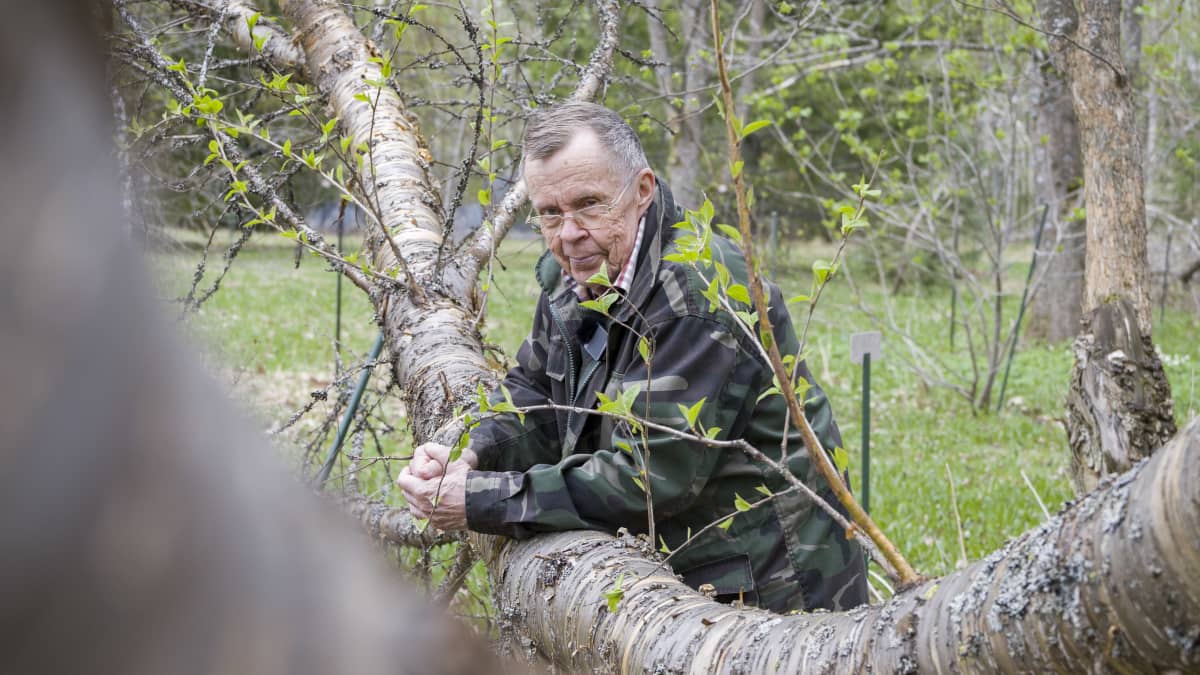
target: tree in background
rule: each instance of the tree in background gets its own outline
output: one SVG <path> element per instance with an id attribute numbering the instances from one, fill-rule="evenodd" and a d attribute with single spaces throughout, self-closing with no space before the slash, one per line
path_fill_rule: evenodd
<path id="1" fill-rule="evenodd" d="M 1087 244 L 1083 331 L 1075 344 L 1076 359 L 1068 401 L 1068 433 L 1073 455 L 1073 480 L 1079 492 L 1091 490 L 1104 475 L 1122 472 L 1150 453 L 1176 432 L 1170 388 L 1151 337 L 1152 324 L 1146 247 L 1147 237 L 1142 142 L 1133 101 L 1131 77 L 1121 48 L 1122 4 L 1116 0 L 1076 4 L 1067 0 L 1040 0 L 1039 7 L 1057 64 L 1069 83 L 1080 133 L 1087 229 Z"/>

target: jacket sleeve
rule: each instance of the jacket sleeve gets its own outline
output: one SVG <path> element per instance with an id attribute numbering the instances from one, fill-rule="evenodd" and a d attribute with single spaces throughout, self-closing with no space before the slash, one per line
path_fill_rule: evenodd
<path id="1" fill-rule="evenodd" d="M 615 424 L 610 446 L 519 471 L 472 471 L 467 483 L 467 514 L 470 530 L 524 538 L 540 532 L 574 529 L 614 530 L 623 526 L 639 532 L 647 529 L 646 495 L 633 478 L 640 476 L 634 453 L 649 460 L 649 481 L 656 521 L 684 510 L 696 498 L 718 464 L 719 454 L 731 450 L 714 448 L 651 429 L 633 435 L 626 424 Z M 638 384 L 641 392 L 632 407 L 635 415 L 681 430 L 688 425 L 677 404 L 689 407 L 704 398 L 698 422 L 706 428 L 723 427 L 717 438 L 725 438 L 744 404 L 753 406 L 755 395 L 748 390 L 760 371 L 753 358 L 739 356 L 737 342 L 722 323 L 702 317 L 684 317 L 656 326 L 651 368 L 637 357 L 626 369 L 622 390 Z"/>
<path id="2" fill-rule="evenodd" d="M 470 447 L 479 456 L 479 469 L 524 470 L 536 464 L 558 460 L 561 453 L 554 410 L 542 410 L 525 413 L 523 422 L 518 415 L 509 413 L 488 413 L 470 433 Z M 509 392 L 516 407 L 548 404 L 551 399 L 550 382 L 545 370 L 549 341 L 549 326 L 547 297 L 543 294 L 538 305 L 530 335 L 522 345 L 517 354 L 517 365 L 507 373 L 502 383 Z M 489 397 L 490 403 L 494 404 L 505 399 L 498 388 Z"/>

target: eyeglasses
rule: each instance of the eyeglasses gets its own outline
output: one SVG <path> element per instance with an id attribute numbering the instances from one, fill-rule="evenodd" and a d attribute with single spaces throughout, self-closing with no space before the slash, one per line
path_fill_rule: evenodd
<path id="1" fill-rule="evenodd" d="M 525 221 L 535 233 L 555 234 L 565 223 L 566 218 L 573 218 L 578 226 L 585 230 L 592 230 L 605 224 L 611 212 L 621 200 L 628 189 L 635 181 L 630 179 L 622 188 L 615 198 L 608 202 L 594 204 L 560 214 L 538 214 L 534 211 Z"/>

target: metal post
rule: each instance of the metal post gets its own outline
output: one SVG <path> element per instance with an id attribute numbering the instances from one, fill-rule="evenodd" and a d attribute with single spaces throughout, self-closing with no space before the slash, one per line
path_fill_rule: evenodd
<path id="1" fill-rule="evenodd" d="M 1035 236 L 1035 244 L 1033 254 L 1015 324 L 1010 339 L 1009 352 L 996 409 L 998 414 L 1003 405 L 1007 382 L 1015 352 L 1016 343 L 1020 332 L 1020 328 L 1027 304 L 1030 284 L 1035 270 L 1040 242 L 1048 216 L 1049 205 L 1048 203 L 1044 205 L 1042 217 Z"/>
<path id="2" fill-rule="evenodd" d="M 870 475 L 869 467 L 870 459 L 870 365 L 873 357 L 881 357 L 882 336 L 880 332 L 874 331 L 851 335 L 850 341 L 851 362 L 862 364 L 862 495 L 861 501 L 864 511 L 869 511 L 869 487 Z"/>
<path id="3" fill-rule="evenodd" d="M 335 336 L 335 350 L 340 354 L 341 341 L 340 340 L 340 331 L 342 308 L 342 274 L 338 273 L 336 277 L 337 292 L 336 303 Z M 344 225 L 344 210 L 339 216 L 337 223 L 338 225 L 338 256 L 344 255 L 343 241 Z"/>
<path id="4" fill-rule="evenodd" d="M 348 407 L 340 423 L 335 440 L 319 473 L 317 479 L 318 485 L 323 485 L 329 475 L 336 460 L 359 404 L 373 368 L 366 366 L 361 374 L 354 390 Z M 381 331 L 367 361 L 375 361 L 380 355 L 384 342 L 384 332 Z"/>
<path id="5" fill-rule="evenodd" d="M 949 347 L 953 350 L 956 326 L 957 292 L 957 270 L 952 270 L 951 283 L 952 287 L 951 308 L 949 335 Z M 954 227 L 953 238 L 953 245 L 954 259 L 958 261 L 959 237 L 959 228 L 956 222 Z"/>
<path id="6" fill-rule="evenodd" d="M 862 394 L 862 488 L 862 503 L 864 511 L 869 512 L 870 484 L 870 441 L 870 372 L 871 356 L 869 351 L 863 355 L 862 371 L 863 375 Z"/>

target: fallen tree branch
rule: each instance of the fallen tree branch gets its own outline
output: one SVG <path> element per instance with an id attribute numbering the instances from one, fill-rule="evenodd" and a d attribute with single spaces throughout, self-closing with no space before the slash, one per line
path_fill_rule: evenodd
<path id="1" fill-rule="evenodd" d="M 423 549 L 438 545 L 459 542 L 465 539 L 463 533 L 444 532 L 431 528 L 420 528 L 406 508 L 398 508 L 360 496 L 356 496 L 340 500 L 342 510 L 358 520 L 371 538 L 402 546 Z"/>

